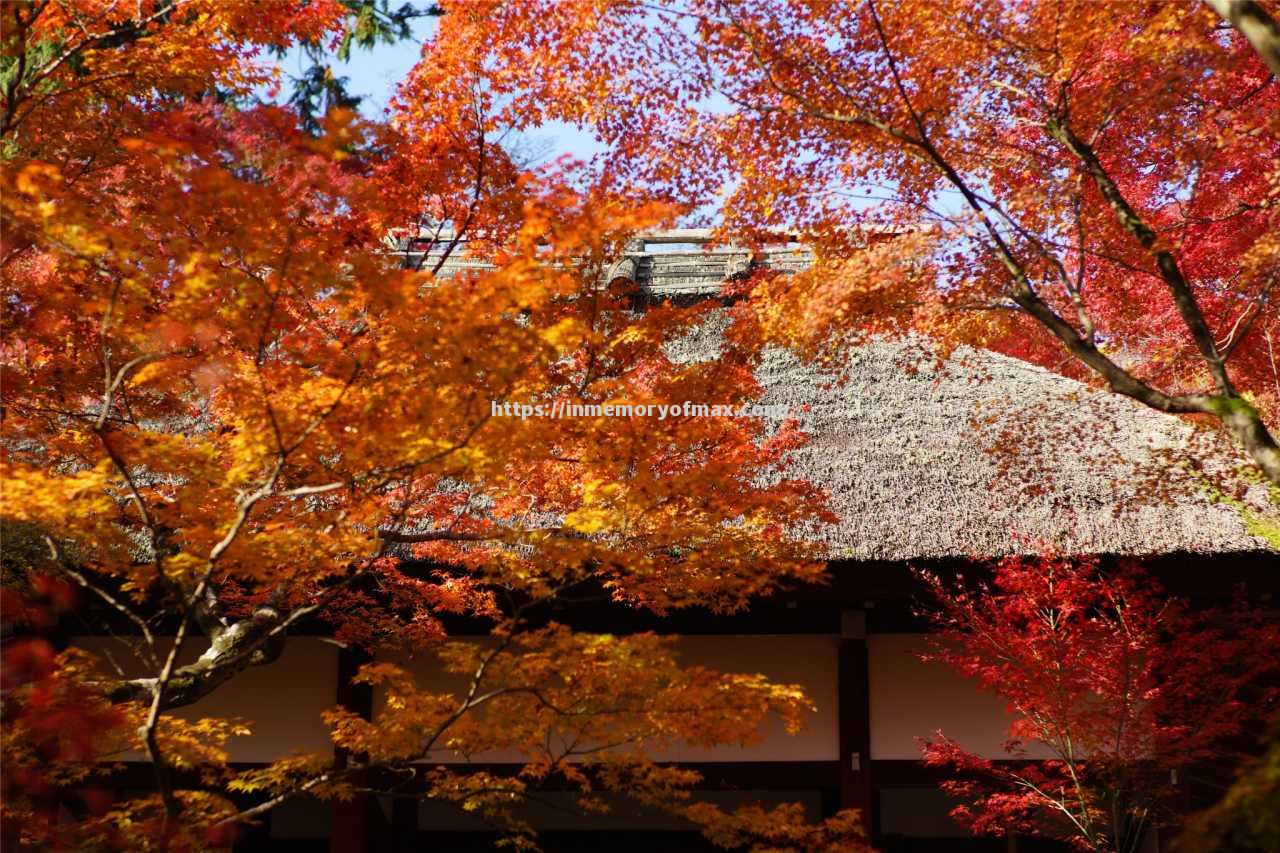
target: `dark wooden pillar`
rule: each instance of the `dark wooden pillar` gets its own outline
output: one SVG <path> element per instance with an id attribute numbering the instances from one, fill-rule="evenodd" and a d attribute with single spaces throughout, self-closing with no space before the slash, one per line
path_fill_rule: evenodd
<path id="1" fill-rule="evenodd" d="M 858 809 L 861 813 L 864 827 L 870 837 L 875 831 L 874 793 L 871 776 L 870 744 L 869 677 L 865 611 L 847 611 L 842 614 L 838 669 L 838 702 L 839 708 L 840 790 L 841 807 Z"/>
<path id="2" fill-rule="evenodd" d="M 8 819 L 3 819 L 0 823 L 0 849 L 11 850 L 17 850 L 20 836 L 20 825 L 16 820 Z"/>
<path id="3" fill-rule="evenodd" d="M 421 848 L 418 843 L 419 824 L 418 799 L 409 797 L 397 797 L 392 802 L 391 816 L 392 832 L 394 836 L 393 853 L 417 853 Z"/>
<path id="4" fill-rule="evenodd" d="M 370 810 L 377 807 L 368 795 L 358 794 L 348 801 L 334 800 L 332 804 L 332 829 L 330 841 L 330 853 L 370 853 L 372 825 Z M 356 684 L 352 681 L 360 666 L 370 660 L 367 654 L 356 649 L 340 648 L 338 656 L 338 666 L 336 700 L 338 705 L 368 719 L 372 718 L 373 703 L 372 688 L 365 684 Z M 345 767 L 351 758 L 344 749 L 338 748 L 335 752 L 335 762 L 338 767 Z"/>

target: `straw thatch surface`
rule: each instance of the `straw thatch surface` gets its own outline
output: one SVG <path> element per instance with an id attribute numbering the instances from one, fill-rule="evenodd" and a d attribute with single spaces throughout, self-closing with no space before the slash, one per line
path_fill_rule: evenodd
<path id="1" fill-rule="evenodd" d="M 786 403 L 813 440 L 794 455 L 786 473 L 824 486 L 842 523 L 806 532 L 821 543 L 833 559 L 904 559 L 955 556 L 991 556 L 1053 547 L 1064 552 L 1110 554 L 1219 553 L 1267 551 L 1266 541 L 1252 535 L 1240 509 L 1212 499 L 1214 488 L 1190 473 L 1189 460 L 1202 457 L 1205 443 L 1215 444 L 1207 458 L 1231 458 L 1234 450 L 1193 431 L 1186 423 L 1116 395 L 1101 392 L 1023 362 L 986 351 L 960 350 L 940 369 L 922 341 L 866 343 L 849 349 L 846 360 L 827 373 L 783 351 L 769 350 L 757 374 L 767 391 L 762 403 Z M 703 232 L 668 232 L 643 237 L 602 278 L 627 277 L 652 298 L 714 295 L 726 279 L 747 269 L 749 256 L 738 248 L 675 252 L 668 243 L 706 244 Z M 718 357 L 722 317 L 670 346 L 674 357 L 693 361 Z M 806 249 L 792 245 L 768 249 L 756 262 L 785 272 L 806 267 L 812 258 Z M 444 276 L 491 267 L 463 252 L 450 256 L 439 273 Z M 421 252 L 397 243 L 405 264 L 421 260 Z M 1243 503 L 1266 507 L 1265 499 L 1245 494 Z"/>
<path id="2" fill-rule="evenodd" d="M 844 382 L 782 350 L 769 350 L 756 374 L 766 390 L 762 403 L 786 403 L 813 440 L 794 454 L 786 474 L 823 485 L 843 523 L 811 531 L 833 559 L 903 559 L 954 556 L 990 556 L 1036 550 L 1045 545 L 1068 553 L 1147 554 L 1182 552 L 1218 553 L 1266 550 L 1266 543 L 1250 534 L 1239 511 L 1209 498 L 1204 486 L 1176 465 L 1186 459 L 1193 430 L 1181 421 L 1028 364 L 990 352 L 961 350 L 940 368 L 921 342 L 879 342 L 852 347 L 840 369 Z M 669 345 L 672 357 L 682 361 L 715 358 L 720 351 L 720 333 L 714 321 L 695 334 Z"/>

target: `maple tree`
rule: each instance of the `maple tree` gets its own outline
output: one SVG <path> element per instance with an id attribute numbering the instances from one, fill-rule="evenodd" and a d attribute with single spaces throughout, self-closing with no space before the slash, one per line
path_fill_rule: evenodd
<path id="1" fill-rule="evenodd" d="M 1274 435 L 1280 397 L 1279 314 L 1273 297 L 1280 270 L 1280 81 L 1280 41 L 1272 2 L 1175 3 L 837 2 L 830 0 L 696 0 L 581 2 L 534 4 L 467 3 L 442 22 L 439 40 L 469 63 L 489 54 L 489 82 L 515 123 L 559 119 L 592 127 L 606 147 L 600 171 L 721 213 L 724 238 L 764 241 L 779 233 L 796 235 L 819 254 L 811 271 L 781 280 L 758 276 L 753 299 L 765 335 L 812 352 L 862 334 L 925 333 L 945 349 L 964 343 L 999 349 L 1097 383 L 1158 410 L 1216 423 L 1244 449 L 1258 478 L 1280 485 L 1280 449 Z M 489 34 L 497 34 L 504 50 L 486 53 Z M 858 258 L 870 240 L 873 256 Z"/>
<path id="2" fill-rule="evenodd" d="M 588 593 L 659 613 L 694 605 L 729 611 L 783 583 L 818 579 L 816 555 L 791 533 L 823 511 L 817 489 L 770 473 L 800 436 L 743 419 L 519 421 L 492 417 L 490 400 L 750 400 L 758 391 L 749 366 L 761 343 L 780 340 L 812 355 L 859 334 L 925 332 L 944 345 L 990 345 L 1106 384 L 1159 410 L 1217 419 L 1272 483 L 1280 482 L 1280 455 L 1269 427 L 1277 413 L 1277 94 L 1273 6 L 1232 0 L 1197 4 L 708 2 L 540 0 L 451 3 L 383 123 L 359 120 L 323 57 L 402 32 L 410 13 L 372 0 L 35 2 L 6 4 L 0 69 L 4 300 L 3 374 L 6 543 L 29 541 L 4 612 L 27 636 L 5 648 L 5 840 L 199 847 L 228 842 L 233 827 L 294 796 L 350 797 L 369 769 L 408 766 L 439 745 L 463 754 L 512 746 L 528 758 L 514 778 L 435 768 L 424 794 L 493 816 L 526 838 L 512 805 L 554 774 L 578 785 L 588 808 L 599 790 L 621 790 L 689 816 L 719 842 L 811 850 L 859 843 L 854 815 L 805 827 L 796 809 L 721 811 L 685 798 L 695 774 L 652 764 L 646 753 L 676 740 L 705 745 L 751 740 L 769 713 L 798 726 L 808 704 L 793 686 L 681 665 L 668 640 L 577 633 L 546 618 L 556 599 Z M 326 716 L 346 765 L 327 755 L 296 756 L 247 773 L 228 768 L 226 746 L 241 722 L 175 715 L 251 667 L 270 663 L 300 628 L 377 652 L 424 649 L 470 685 L 460 692 L 428 691 L 385 661 L 360 674 L 394 700 L 378 726 L 338 707 Z M 635 316 L 628 293 L 597 279 L 631 234 L 718 200 L 727 237 L 760 241 L 797 233 L 818 252 L 813 269 L 783 280 L 759 274 L 743 282 L 721 361 L 675 365 L 662 344 L 704 319 L 708 305 L 664 306 Z M 502 140 L 554 118 L 594 126 L 610 150 L 591 168 L 522 169 Z M 116 622 L 149 674 L 114 673 L 46 635 L 51 614 L 85 605 Z M 382 237 L 403 227 L 452 254 L 465 241 L 496 268 L 447 280 L 394 264 Z M 95 793 L 100 758 L 127 747 L 144 753 L 155 772 L 155 795 L 112 804 Z M 264 58 L 295 47 L 314 60 L 289 108 L 255 105 L 252 93 L 276 82 Z M 483 643 L 448 635 L 445 618 L 465 615 L 491 627 Z M 40 821 L 79 791 L 81 820 Z"/>
<path id="3" fill-rule="evenodd" d="M 702 321 L 709 306 L 667 306 L 636 315 L 626 290 L 597 280 L 631 233 L 671 219 L 671 205 L 620 198 L 607 181 L 586 185 L 561 169 L 521 170 L 497 141 L 510 124 L 474 69 L 450 66 L 450 86 L 423 90 L 435 64 L 424 61 L 384 123 L 332 108 L 310 129 L 296 109 L 255 104 L 251 94 L 274 79 L 264 55 L 300 44 L 340 49 L 368 4 L 154 0 L 124 4 L 81 2 L 6 4 L 3 77 L 3 451 L 7 623 L 25 638 L 5 644 L 5 844 L 198 848 L 229 844 L 237 826 L 296 796 L 348 799 L 380 769 L 410 767 L 436 749 L 467 756 L 506 746 L 525 757 L 517 775 L 499 776 L 452 764 L 424 770 L 424 795 L 491 817 L 531 844 L 514 806 L 553 775 L 579 787 L 582 808 L 601 808 L 600 791 L 619 791 L 685 815 L 721 842 L 807 850 L 858 844 L 854 813 L 806 826 L 798 808 L 720 810 L 687 798 L 698 774 L 655 764 L 647 755 L 670 744 L 750 743 L 769 715 L 796 729 L 810 706 L 796 686 L 681 664 L 671 638 L 579 633 L 551 618 L 561 596 L 593 596 L 658 613 L 693 605 L 727 612 L 782 584 L 818 579 L 822 564 L 793 531 L 825 510 L 814 486 L 775 475 L 796 434 L 749 418 L 528 420 L 493 418 L 490 401 L 748 401 L 759 393 L 746 353 L 703 364 L 673 363 L 663 343 Z M 384 656 L 358 675 L 388 699 L 373 724 L 342 707 L 325 714 L 343 756 L 299 753 L 250 771 L 231 769 L 226 745 L 253 721 L 178 714 L 252 667 L 271 663 L 302 628 Z M 390 230 L 445 221 L 495 268 L 447 279 L 399 263 L 382 241 Z M 66 609 L 113 633 L 136 656 L 141 674 L 62 645 L 49 626 Z M 105 760 L 124 749 L 142 754 L 155 774 L 153 793 L 112 803 L 96 792 L 111 783 Z M 407 647 L 436 658 L 465 685 L 452 691 L 420 685 L 386 658 Z M 443 623 L 455 615 L 489 626 L 486 637 L 451 637 Z M 82 804 L 68 819 L 58 805 Z"/>
<path id="4" fill-rule="evenodd" d="M 1185 804 L 1180 792 L 1198 763 L 1234 756 L 1232 739 L 1255 730 L 1273 709 L 1275 690 L 1265 685 L 1280 667 L 1273 653 L 1280 631 L 1259 612 L 1240 605 L 1230 610 L 1196 610 L 1162 592 L 1158 583 L 1133 565 L 1104 570 L 1095 559 L 1009 558 L 996 565 L 991 583 L 968 587 L 922 573 L 933 601 L 930 659 L 942 661 L 1004 699 L 1013 718 L 1006 747 L 1014 761 L 995 761 L 974 754 L 941 732 L 922 746 L 927 764 L 952 768 L 963 774 L 942 784 L 945 790 L 963 801 L 951 814 L 976 833 L 1002 835 L 1011 832 L 1056 837 L 1082 850 L 1138 850 L 1152 828 L 1171 825 Z"/>

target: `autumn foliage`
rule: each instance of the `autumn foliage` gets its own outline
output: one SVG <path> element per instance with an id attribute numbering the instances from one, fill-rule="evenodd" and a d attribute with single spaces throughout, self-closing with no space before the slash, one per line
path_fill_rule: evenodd
<path id="1" fill-rule="evenodd" d="M 487 99 L 405 93 L 387 123 L 332 109 L 310 134 L 290 109 L 253 104 L 254 88 L 271 81 L 263 53 L 293 44 L 338 44 L 353 24 L 345 3 L 157 3 L 7 4 L 4 141 L 4 517 L 34 543 L 42 567 L 78 589 L 91 617 L 120 633 L 140 671 L 63 650 L 28 619 L 10 622 L 31 637 L 6 648 L 6 831 L 9 841 L 89 845 L 123 832 L 131 845 L 183 848 L 230 842 L 234 827 L 293 797 L 349 798 L 354 780 L 443 748 L 464 756 L 506 746 L 526 756 L 516 778 L 436 771 L 425 794 L 490 817 L 521 838 L 528 829 L 510 814 L 524 789 L 556 774 L 582 789 L 584 805 L 600 790 L 620 790 L 683 813 L 696 774 L 654 766 L 646 754 L 663 743 L 750 743 L 771 714 L 799 727 L 809 704 L 794 686 L 682 665 L 666 639 L 578 634 L 547 618 L 564 593 L 663 612 L 692 605 L 728 611 L 781 584 L 819 578 L 821 566 L 790 531 L 822 509 L 818 492 L 803 481 L 762 477 L 798 438 L 748 419 L 523 421 L 492 419 L 489 401 L 746 401 L 759 391 L 744 357 L 705 364 L 673 364 L 662 342 L 701 321 L 706 306 L 632 313 L 630 294 L 597 286 L 602 265 L 633 232 L 671 218 L 670 205 L 619 198 L 605 183 L 574 188 L 559 167 L 522 171 L 493 139 L 503 130 Z M 414 649 L 463 677 L 461 689 L 429 691 L 385 661 L 361 673 L 394 701 L 378 726 L 338 708 L 326 715 L 336 745 L 362 758 L 336 766 L 332 753 L 297 755 L 246 773 L 228 768 L 225 744 L 253 721 L 175 715 L 250 667 L 272 662 L 302 626 L 372 653 Z M 441 281 L 387 253 L 387 232 L 444 220 L 496 263 L 493 271 Z M 144 756 L 155 772 L 154 794 L 88 810 L 42 837 L 52 788 L 94 787 L 122 748 Z M 689 816 L 744 839 L 779 817 L 696 809 Z M 451 639 L 442 619 L 477 619 L 488 638 Z M 20 596 L 41 582 L 35 566 L 15 562 L 12 583 Z M 78 700 L 85 721 L 69 744 L 61 730 Z M 831 840 L 853 831 L 849 818 L 811 831 Z M 786 837 L 799 849 L 810 830 L 797 825 Z"/>
<path id="2" fill-rule="evenodd" d="M 683 664 L 668 638 L 581 633 L 555 620 L 563 601 L 598 601 L 664 614 L 683 607 L 735 612 L 759 595 L 823 577 L 820 555 L 796 532 L 828 515 L 820 490 L 786 472 L 787 452 L 805 437 L 749 418 L 516 420 L 492 417 L 490 402 L 748 402 L 761 393 L 752 370 L 764 344 L 785 343 L 812 357 L 872 334 L 930 334 L 942 352 L 964 343 L 995 347 L 1100 383 L 1158 409 L 1220 426 L 1251 459 L 1244 481 L 1280 483 L 1276 361 L 1280 88 L 1256 46 L 1197 4 L 926 2 L 535 0 L 450 3 L 382 121 L 348 110 L 322 68 L 292 107 L 261 101 L 282 50 L 324 57 L 404 23 L 372 0 L 37 0 L 4 4 L 0 113 L 5 623 L 20 636 L 4 647 L 5 844 L 200 848 L 231 843 L 238 826 L 297 796 L 345 800 L 381 771 L 402 771 L 431 752 L 517 751 L 515 775 L 432 768 L 422 793 L 494 820 L 523 845 L 534 842 L 515 805 L 549 779 L 570 785 L 587 811 L 615 791 L 686 816 L 718 844 L 782 850 L 855 849 L 863 843 L 856 814 L 807 825 L 798 806 L 723 811 L 689 798 L 697 775 L 650 759 L 665 744 L 751 744 L 768 717 L 798 729 L 811 705 L 797 686 Z M 1132 581 L 1062 564 L 1049 587 L 1011 562 L 990 599 L 958 597 L 947 611 L 957 638 L 966 619 L 1032 630 L 1020 654 L 1057 655 L 1066 702 L 1045 710 L 1080 727 L 1085 747 L 1035 771 L 1055 792 L 1078 766 L 1130 787 L 1205 755 L 1239 727 L 1209 696 L 1242 702 L 1250 648 Z M 633 292 L 601 278 L 633 234 L 685 218 L 718 206 L 724 235 L 751 244 L 797 235 L 817 251 L 814 269 L 785 280 L 760 273 L 736 282 L 722 359 L 675 362 L 664 345 L 707 319 L 711 303 L 634 309 Z M 246 772 L 228 765 L 227 743 L 253 722 L 195 715 L 190 708 L 250 667 L 270 664 L 304 630 L 370 656 L 358 679 L 390 699 L 376 724 L 337 706 L 323 716 L 340 754 L 298 754 Z M 608 150 L 592 163 L 529 167 L 504 142 L 554 119 L 592 127 Z M 134 661 L 118 668 L 68 647 L 68 613 L 119 635 Z M 113 758 L 128 753 L 151 767 L 153 793 L 104 803 Z M 412 241 L 487 258 L 493 268 L 445 279 Z M 391 661 L 407 649 L 434 658 L 460 687 L 429 689 Z M 1082 793 L 1068 807 L 1095 846 L 1121 830 L 1102 828 L 1100 794 Z M 1015 677 L 976 652 L 955 662 L 979 678 Z M 1186 667 L 1171 652 L 1180 631 L 1205 641 Z M 1067 637 L 1038 625 L 1034 602 L 1063 615 Z M 1158 822 L 1157 805 L 1130 798 L 1123 814 Z M 999 807 L 1021 821 L 1036 806 L 1024 797 Z M 1031 709 L 1040 686 L 1025 677 L 1016 699 Z M 481 626 L 481 637 L 451 636 L 450 620 Z M 1112 743 L 1097 730 L 1120 720 L 1125 728 Z"/>
<path id="3" fill-rule="evenodd" d="M 812 271 L 762 288 L 759 310 L 770 338 L 819 350 L 860 335 L 923 333 L 944 347 L 965 343 L 996 348 L 1089 380 L 1164 412 L 1191 415 L 1231 436 L 1271 485 L 1280 484 L 1280 448 L 1276 443 L 1280 319 L 1274 294 L 1280 261 L 1280 86 L 1273 72 L 1280 62 L 1274 3 L 1215 5 L 1251 7 L 1258 27 L 1236 30 L 1209 3 L 988 2 L 777 0 L 658 2 L 467 3 L 442 23 L 439 43 L 473 61 L 489 56 L 488 78 L 512 121 L 531 125 L 550 117 L 590 125 L 607 145 L 599 170 L 681 201 L 717 210 L 727 238 L 796 234 L 819 251 Z M 851 250 L 897 234 L 873 265 L 851 261 Z M 487 53 L 494 32 L 505 50 Z"/>
<path id="4" fill-rule="evenodd" d="M 1060 838 L 1083 850 L 1125 851 L 1137 849 L 1152 828 L 1176 826 L 1189 803 L 1181 791 L 1200 765 L 1235 758 L 1250 750 L 1275 706 L 1274 678 L 1280 667 L 1274 652 L 1280 633 L 1260 612 L 1241 603 L 1230 609 L 1194 610 L 1162 591 L 1157 581 L 1134 566 L 1105 569 L 1092 559 L 1049 558 L 1011 558 L 999 563 L 989 584 L 967 586 L 924 574 L 934 607 L 931 659 L 942 661 L 1003 699 L 1013 717 L 1006 746 L 1012 760 L 1000 762 L 977 756 L 941 731 L 922 745 L 926 763 L 959 772 L 944 788 L 963 802 L 952 814 L 976 833 L 1002 835 L 1013 832 Z"/>

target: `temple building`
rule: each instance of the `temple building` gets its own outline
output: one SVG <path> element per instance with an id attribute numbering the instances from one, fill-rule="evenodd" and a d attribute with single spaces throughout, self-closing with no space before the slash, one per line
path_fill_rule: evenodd
<path id="1" fill-rule="evenodd" d="M 817 818 L 845 806 L 862 809 L 872 841 L 884 851 L 1026 851 L 1062 849 L 1032 838 L 974 839 L 947 816 L 952 804 L 936 785 L 946 774 L 921 764 L 919 740 L 940 730 L 987 758 L 1009 761 L 1004 745 L 1009 718 L 1000 699 L 981 691 L 942 665 L 920 661 L 926 640 L 912 565 L 950 574 L 1001 556 L 1042 550 L 1140 561 L 1176 594 L 1216 601 L 1244 583 L 1255 603 L 1280 593 L 1280 562 L 1234 503 L 1217 500 L 1179 462 L 1198 438 L 1191 425 L 1002 354 L 961 348 L 940 364 L 920 341 L 875 342 L 852 348 L 834 376 L 781 351 L 768 352 L 758 372 L 767 404 L 784 404 L 811 436 L 789 471 L 826 488 L 841 522 L 812 529 L 829 559 L 830 584 L 778 594 L 737 615 L 681 612 L 661 620 L 619 607 L 592 607 L 567 619 L 578 629 L 618 632 L 650 629 L 678 634 L 684 660 L 803 685 L 817 710 L 797 737 L 770 729 L 756 746 L 673 750 L 658 757 L 700 770 L 705 780 L 699 794 L 720 803 L 799 801 Z M 360 660 L 318 637 L 293 637 L 277 662 L 247 671 L 183 714 L 240 716 L 254 721 L 253 734 L 233 741 L 232 760 L 246 765 L 267 762 L 294 748 L 325 749 L 330 744 L 319 711 L 338 702 L 377 719 L 377 696 L 348 681 Z M 408 779 L 402 796 L 370 796 L 337 805 L 299 799 L 280 807 L 240 842 L 243 849 L 332 851 L 489 850 L 497 836 L 491 827 L 439 805 L 415 800 Z M 628 278 L 652 298 L 703 298 L 753 263 L 792 270 L 809 262 L 804 248 L 786 245 L 752 257 L 735 249 L 703 250 L 701 232 L 668 232 L 639 240 L 607 275 Z M 587 818 L 557 807 L 554 789 L 527 812 L 546 850 L 674 851 L 715 849 L 679 820 L 621 804 L 614 813 Z M 714 322 L 670 346 L 676 359 L 715 359 L 720 339 Z M 514 767 L 515 755 L 496 754 L 471 758 L 489 768 Z M 395 247 L 414 263 L 432 249 L 406 240 Z M 450 257 L 441 264 L 441 275 L 478 264 L 472 259 Z M 441 678 L 424 663 L 413 663 L 426 682 Z M 451 764 L 465 759 L 442 751 L 431 761 Z"/>

